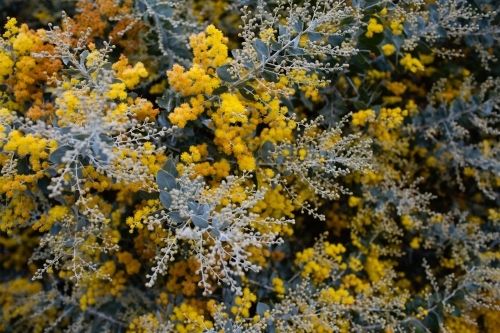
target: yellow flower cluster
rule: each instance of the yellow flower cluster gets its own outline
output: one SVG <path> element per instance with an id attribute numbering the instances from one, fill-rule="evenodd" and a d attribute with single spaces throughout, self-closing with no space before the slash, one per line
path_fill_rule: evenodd
<path id="1" fill-rule="evenodd" d="M 174 63 L 172 70 L 167 72 L 167 76 L 170 84 L 173 89 L 185 96 L 200 94 L 212 94 L 213 89 L 217 88 L 220 84 L 219 79 L 208 74 L 206 70 L 195 63 L 186 73 L 184 67 Z"/>
<path id="2" fill-rule="evenodd" d="M 393 93 L 393 94 L 398 96 L 403 94 L 406 91 L 407 87 L 406 85 L 400 82 L 386 82 L 386 88 Z"/>
<path id="3" fill-rule="evenodd" d="M 139 273 L 141 265 L 141 264 L 138 260 L 134 259 L 131 253 L 124 251 L 126 252 L 117 253 L 117 257 L 119 262 L 125 265 L 127 274 L 131 275 Z"/>
<path id="4" fill-rule="evenodd" d="M 409 99 L 405 106 L 405 110 L 406 108 L 411 116 L 412 116 L 418 112 L 418 107 L 413 99 Z"/>
<path id="5" fill-rule="evenodd" d="M 127 98 L 126 86 L 125 83 L 114 83 L 112 84 L 111 85 L 111 89 L 107 92 L 107 96 L 111 99 L 119 99 L 123 100 Z"/>
<path id="6" fill-rule="evenodd" d="M 161 95 L 166 89 L 167 85 L 167 81 L 168 80 L 164 79 L 159 83 L 153 84 L 150 88 L 149 93 L 153 95 Z"/>
<path id="7" fill-rule="evenodd" d="M 256 167 L 255 160 L 244 139 L 256 129 L 256 121 L 248 122 L 248 110 L 238 95 L 227 93 L 221 94 L 221 102 L 219 108 L 214 112 L 210 112 L 213 123 L 215 126 L 215 137 L 214 142 L 225 154 L 234 155 L 237 159 L 239 169 L 244 170 L 253 171 Z M 237 126 L 240 122 L 243 126 Z"/>
<path id="8" fill-rule="evenodd" d="M 443 267 L 450 269 L 456 268 L 455 267 L 455 261 L 452 257 L 451 259 L 446 258 L 442 258 L 440 261 L 440 265 Z"/>
<path id="9" fill-rule="evenodd" d="M 211 94 L 214 88 L 216 88 L 220 85 L 220 81 L 215 75 L 214 69 L 227 63 L 228 62 L 227 49 L 227 38 L 223 37 L 222 32 L 217 29 L 211 24 L 206 30 L 207 36 L 204 32 L 190 38 L 190 43 L 194 54 L 193 65 L 186 73 L 181 65 L 174 64 L 173 69 L 167 72 L 168 79 L 170 84 L 175 91 L 180 92 L 184 96 L 200 94 Z"/>
<path id="10" fill-rule="evenodd" d="M 445 317 L 444 325 L 449 332 L 454 333 L 479 333 L 480 331 L 477 324 L 475 325 L 467 321 L 463 316 L 459 317 L 455 317 L 449 315 Z M 496 327 L 492 330 L 487 330 L 487 332 L 494 332 L 498 330 L 498 326 L 494 326 Z M 497 314 L 493 315 L 498 319 L 498 315 L 497 311 L 490 311 Z M 499 320 L 494 320 L 497 321 Z"/>
<path id="11" fill-rule="evenodd" d="M 349 274 L 342 277 L 342 283 L 340 287 L 345 289 L 349 288 L 353 289 L 355 293 L 359 293 L 370 288 L 370 283 L 368 282 L 364 282 L 354 274 Z"/>
<path id="12" fill-rule="evenodd" d="M 37 281 L 33 282 L 26 278 L 16 278 L 0 285 L 0 303 L 2 310 L 2 321 L 6 322 L 15 318 L 17 319 L 22 317 L 27 318 L 33 314 L 34 304 L 25 301 L 19 302 L 20 299 L 25 298 L 29 295 L 37 294 L 43 290 L 43 284 Z M 43 332 L 43 326 L 41 326 L 39 332 Z M 2 324 L 0 322 L 0 329 L 2 328 Z M 13 310 L 12 307 L 16 307 Z"/>
<path id="13" fill-rule="evenodd" d="M 368 70 L 368 71 L 366 75 L 366 79 L 372 84 L 373 84 L 385 79 L 389 79 L 391 77 L 391 73 L 389 72 L 381 72 L 375 69 Z"/>
<path id="14" fill-rule="evenodd" d="M 422 241 L 423 239 L 420 237 L 415 237 L 411 240 L 410 245 L 410 247 L 414 249 L 419 249 Z"/>
<path id="15" fill-rule="evenodd" d="M 169 119 L 172 123 L 180 128 L 184 128 L 188 121 L 197 119 L 200 114 L 204 112 L 204 102 L 205 100 L 202 94 L 199 94 L 194 97 L 190 98 L 189 103 L 184 103 L 174 109 L 173 113 L 169 114 Z"/>
<path id="16" fill-rule="evenodd" d="M 161 326 L 158 316 L 152 313 L 147 314 L 139 317 L 134 318 L 132 322 L 130 323 L 126 332 L 129 333 L 148 333 L 152 331 L 159 331 Z"/>
<path id="17" fill-rule="evenodd" d="M 371 171 L 373 170 L 368 170 L 365 174 L 361 175 L 361 179 L 363 183 L 371 184 L 374 185 L 381 182 L 383 180 L 383 176 L 382 172 L 378 172 L 378 173 Z"/>
<path id="18" fill-rule="evenodd" d="M 80 112 L 78 112 L 81 104 L 80 100 L 74 91 L 69 90 L 62 93 L 62 96 L 56 99 L 56 103 L 60 108 L 56 110 L 56 115 L 61 119 L 57 122 L 59 126 L 68 126 L 72 123 L 82 124 L 86 121 L 84 114 Z"/>
<path id="19" fill-rule="evenodd" d="M 32 52 L 38 52 L 42 51 L 52 53 L 53 47 L 46 44 L 42 41 L 42 37 L 43 33 L 31 31 L 25 23 L 18 28 L 16 19 L 12 18 L 5 25 L 6 31 L 3 36 L 7 38 L 2 40 L 2 46 L 0 52 L 0 79 L 9 87 L 7 90 L 8 94 L 3 95 L 8 99 L 3 101 L 4 105 L 13 110 L 24 112 L 26 103 L 29 101 L 32 109 L 36 109 L 43 113 L 41 107 L 46 110 L 51 108 L 51 104 L 43 102 L 43 92 L 47 78 L 47 73 L 53 73 L 58 71 L 62 65 L 58 59 L 51 59 L 35 60 L 31 55 Z"/>
<path id="20" fill-rule="evenodd" d="M 269 141 L 276 143 L 286 140 L 293 141 L 293 137 L 292 130 L 297 126 L 295 121 L 291 120 L 286 120 L 282 113 L 277 118 L 277 120 L 269 122 L 269 127 L 264 129 L 263 130 L 260 136 L 260 139 L 262 143 Z M 278 110 L 279 110 L 279 104 L 277 100 L 277 103 L 269 103 L 271 111 L 271 113 L 275 112 L 286 113 L 286 107 L 282 107 L 282 111 L 277 111 L 273 104 L 277 104 Z M 272 117 L 268 116 L 266 119 L 268 120 Z"/>
<path id="21" fill-rule="evenodd" d="M 401 22 L 397 20 L 392 20 L 390 24 L 390 27 L 394 35 L 401 35 L 403 32 L 403 28 L 404 28 L 402 23 Z"/>
<path id="22" fill-rule="evenodd" d="M 357 112 L 352 115 L 353 121 L 352 119 L 352 124 L 356 126 L 364 126 L 367 122 L 371 122 L 375 120 L 375 113 L 372 109 L 369 109 L 365 110 L 361 110 Z"/>
<path id="23" fill-rule="evenodd" d="M 297 253 L 294 263 L 297 265 L 303 264 L 301 275 L 303 278 L 310 276 L 315 283 L 321 283 L 330 276 L 330 273 L 333 267 L 334 261 L 340 262 L 342 258 L 339 254 L 345 251 L 345 248 L 341 245 L 332 245 L 327 242 L 323 243 L 324 248 L 323 253 L 319 252 L 314 248 L 308 248 L 301 252 Z M 340 266 L 345 268 L 345 263 Z M 326 253 L 326 249 L 328 249 L 328 253 Z M 328 258 L 324 255 L 330 256 Z"/>
<path id="24" fill-rule="evenodd" d="M 249 256 L 249 261 L 261 267 L 266 268 L 268 267 L 270 252 L 269 250 L 261 247 L 250 246 L 245 249 L 248 252 Z"/>
<path id="25" fill-rule="evenodd" d="M 419 58 L 420 62 L 424 65 L 428 65 L 433 63 L 435 58 L 435 54 L 430 54 L 428 55 L 419 53 Z M 462 72 L 462 76 L 463 75 L 466 77 L 470 75 L 470 73 L 468 70 L 464 69 Z"/>
<path id="26" fill-rule="evenodd" d="M 133 104 L 129 102 L 131 110 L 135 118 L 141 121 L 145 121 L 147 119 L 152 122 L 159 113 L 160 113 L 159 109 L 153 108 L 153 104 L 149 101 L 143 98 L 136 98 Z"/>
<path id="27" fill-rule="evenodd" d="M 84 283 L 86 287 L 86 292 L 79 299 L 80 306 L 82 310 L 86 310 L 90 306 L 96 304 L 99 297 L 108 294 L 118 297 L 121 297 L 124 290 L 127 279 L 124 271 L 117 271 L 115 262 L 112 259 L 104 263 L 92 276 L 86 277 Z M 68 273 L 61 271 L 59 275 L 62 279 L 72 273 L 69 270 Z M 99 278 L 105 276 L 109 276 L 112 280 L 103 280 Z"/>
<path id="28" fill-rule="evenodd" d="M 381 48 L 385 56 L 391 56 L 395 51 L 395 46 L 392 44 L 384 44 Z"/>
<path id="29" fill-rule="evenodd" d="M 175 331 L 181 333 L 200 333 L 207 329 L 213 328 L 213 322 L 204 319 L 204 309 L 189 304 L 183 303 L 173 308 L 173 312 L 170 316 L 170 321 L 177 323 L 175 326 Z"/>
<path id="30" fill-rule="evenodd" d="M 89 165 L 82 169 L 82 174 L 86 179 L 85 184 L 84 182 L 83 188 L 87 190 L 95 189 L 101 192 L 105 190 L 110 186 L 111 180 L 107 177 L 97 172 L 94 166 Z"/>
<path id="31" fill-rule="evenodd" d="M 379 253 L 377 249 L 373 247 L 366 259 L 364 266 L 366 272 L 367 272 L 369 279 L 373 282 L 377 282 L 386 275 L 386 270 L 391 267 L 391 263 L 388 261 L 383 261 L 379 259 Z"/>
<path id="32" fill-rule="evenodd" d="M 281 296 L 285 293 L 285 289 L 283 280 L 278 277 L 276 277 L 271 280 L 271 282 L 272 284 L 275 292 L 278 294 L 278 297 L 283 297 Z"/>
<path id="33" fill-rule="evenodd" d="M 197 163 L 194 168 L 196 174 L 204 177 L 208 176 L 212 176 L 214 178 L 215 184 L 228 176 L 231 169 L 231 164 L 225 159 L 223 158 L 219 161 L 211 164 L 208 162 Z M 183 165 L 179 163 L 179 165 L 182 170 Z"/>
<path id="34" fill-rule="evenodd" d="M 121 79 L 128 89 L 133 89 L 139 82 L 141 78 L 145 78 L 149 75 L 143 64 L 139 62 L 133 67 L 128 63 L 128 59 L 123 55 L 121 55 L 120 59 L 112 65 L 112 69 L 117 72 L 117 78 Z"/>
<path id="35" fill-rule="evenodd" d="M 401 218 L 401 223 L 406 230 L 410 230 L 414 223 L 410 216 L 406 215 L 402 215 Z"/>
<path id="36" fill-rule="evenodd" d="M 13 198 L 9 201 L 8 206 L 1 207 L 0 213 L 0 231 L 7 231 L 8 235 L 12 233 L 12 228 L 17 225 L 22 225 L 31 220 L 31 213 L 35 208 L 35 204 L 33 199 L 25 195 L 14 195 L 15 191 L 21 190 L 25 187 L 21 181 L 9 182 L 9 188 L 5 195 L 9 198 Z M 0 185 L 5 191 L 5 183 L 0 179 Z"/>
<path id="37" fill-rule="evenodd" d="M 191 153 L 186 152 L 182 153 L 181 156 L 181 160 L 185 163 L 199 162 L 201 158 L 201 154 L 199 150 L 196 146 L 192 146 L 189 148 L 189 152 Z"/>
<path id="38" fill-rule="evenodd" d="M 211 67 L 216 68 L 226 64 L 228 61 L 228 49 L 226 45 L 228 40 L 222 33 L 220 30 L 216 29 L 214 25 L 209 25 L 206 29 L 207 37 L 202 33 L 197 36 L 193 35 L 190 39 L 191 45 L 193 49 L 194 58 L 193 63 L 198 64 L 205 68 Z"/>
<path id="39" fill-rule="evenodd" d="M 268 187 L 264 199 L 260 201 L 252 208 L 252 212 L 260 214 L 260 216 L 264 218 L 269 217 L 278 219 L 283 216 L 292 217 L 294 216 L 293 212 L 295 209 L 291 200 L 287 196 L 283 194 L 283 188 L 280 184 L 274 188 L 275 189 Z M 279 231 L 284 226 L 277 224 L 272 224 L 273 228 L 277 227 Z"/>
<path id="40" fill-rule="evenodd" d="M 392 129 L 400 125 L 404 119 L 404 115 L 405 116 L 409 115 L 407 110 L 400 110 L 402 109 L 398 107 L 393 109 L 386 108 L 382 108 L 378 117 L 377 121 L 384 124 L 390 129 Z"/>
<path id="41" fill-rule="evenodd" d="M 485 330 L 489 333 L 493 333 L 497 331 L 500 326 L 500 317 L 498 314 L 498 310 L 496 309 L 489 309 L 485 311 L 483 312 L 485 312 L 483 316 Z M 474 328 L 478 328 L 476 326 L 468 324 L 470 325 L 468 326 L 473 326 Z M 472 332 L 470 333 L 475 333 L 477 332 L 471 330 Z"/>
<path id="42" fill-rule="evenodd" d="M 129 217 L 126 219 L 126 223 L 130 228 L 130 233 L 133 233 L 134 229 L 143 229 L 144 226 L 143 221 L 147 219 L 148 215 L 162 208 L 163 207 L 159 199 L 154 200 L 148 200 L 142 204 L 140 208 L 135 210 L 133 217 Z"/>
<path id="43" fill-rule="evenodd" d="M 217 128 L 221 128 L 225 124 L 233 124 L 237 122 L 245 123 L 248 121 L 247 112 L 245 107 L 240 100 L 237 95 L 232 94 L 228 93 L 221 94 L 221 100 L 220 107 L 218 112 L 212 115 L 212 118 Z"/>
<path id="44" fill-rule="evenodd" d="M 408 70 L 414 73 L 418 70 L 419 70 L 423 71 L 425 68 L 420 61 L 416 58 L 412 58 L 412 56 L 411 55 L 407 53 L 404 58 L 400 60 L 400 64 L 404 66 L 405 70 Z"/>
<path id="45" fill-rule="evenodd" d="M 226 197 L 222 198 L 221 203 L 224 207 L 232 203 L 234 203 L 241 204 L 247 197 L 244 186 L 239 185 L 233 187 Z"/>
<path id="46" fill-rule="evenodd" d="M 29 55 L 32 49 L 34 44 L 32 40 L 26 33 L 28 29 L 27 25 L 23 25 L 21 28 L 21 32 L 18 33 L 16 37 L 12 42 L 13 42 L 13 47 L 16 57 L 24 56 L 25 55 Z"/>
<path id="47" fill-rule="evenodd" d="M 238 166 L 240 170 L 252 171 L 255 170 L 256 166 L 256 162 L 254 157 L 252 156 L 244 155 L 239 158 L 238 159 Z"/>
<path id="48" fill-rule="evenodd" d="M 177 294 L 181 292 L 185 296 L 195 296 L 198 289 L 197 285 L 201 278 L 196 272 L 199 268 L 199 263 L 193 259 L 184 260 L 175 262 L 169 270 L 169 274 L 170 278 L 167 282 L 166 287 L 167 291 L 173 294 Z"/>
<path id="49" fill-rule="evenodd" d="M 50 209 L 47 214 L 43 214 L 39 220 L 33 225 L 33 229 L 37 229 L 42 232 L 49 230 L 55 222 L 63 222 L 64 218 L 71 213 L 70 209 L 66 206 L 61 205 L 57 205 Z"/>
<path id="50" fill-rule="evenodd" d="M 0 78 L 11 75 L 13 72 L 14 62 L 10 53 L 8 53 L 2 50 L 1 52 L 0 50 Z"/>
<path id="51" fill-rule="evenodd" d="M 397 104 L 402 102 L 402 97 L 398 96 L 383 96 L 382 99 L 384 104 L 388 105 Z"/>
<path id="52" fill-rule="evenodd" d="M 319 78 L 317 74 L 314 73 L 310 74 L 306 70 L 293 70 L 289 72 L 288 78 L 286 82 L 289 84 L 293 83 L 298 85 L 304 92 L 308 92 L 309 99 L 313 97 L 322 100 L 317 91 L 318 88 L 326 87 L 326 83 Z M 302 89 L 305 87 L 312 87 L 307 89 Z M 294 91 L 288 91 L 293 94 Z"/>
<path id="53" fill-rule="evenodd" d="M 305 158 L 307 154 L 307 150 L 305 149 L 299 149 L 298 152 L 298 156 L 300 161 L 303 161 Z"/>
<path id="54" fill-rule="evenodd" d="M 489 208 L 487 212 L 488 214 L 488 220 L 492 221 L 493 222 L 499 222 L 500 220 L 500 210 L 490 209 Z"/>
<path id="55" fill-rule="evenodd" d="M 235 306 L 231 307 L 231 311 L 236 317 L 236 321 L 242 321 L 241 315 L 243 318 L 250 318 L 250 313 L 249 311 L 252 306 L 252 303 L 256 303 L 257 299 L 256 295 L 251 292 L 249 288 L 244 288 L 243 295 L 235 298 Z"/>
<path id="56" fill-rule="evenodd" d="M 19 29 L 17 26 L 17 20 L 14 18 L 10 18 L 4 27 L 5 27 L 6 31 L 2 36 L 9 39 L 12 44 L 16 57 L 27 55 L 31 50 L 33 46 L 33 42 L 31 38 L 26 34 L 28 30 L 28 26 L 24 23 Z"/>
<path id="57" fill-rule="evenodd" d="M 302 86 L 301 85 L 300 90 L 304 92 L 304 96 L 308 99 L 309 99 L 313 102 L 319 102 L 323 101 L 323 99 L 318 90 L 317 86 L 309 85 L 307 86 Z M 316 73 L 311 76 L 314 79 L 318 78 L 317 77 Z"/>
<path id="58" fill-rule="evenodd" d="M 351 207 L 355 207 L 361 204 L 362 202 L 362 198 L 354 196 L 350 196 L 348 200 L 348 205 Z"/>
<path id="59" fill-rule="evenodd" d="M 18 33 L 19 29 L 17 26 L 17 19 L 15 18 L 10 18 L 7 22 L 4 27 L 6 31 L 3 35 L 3 37 L 9 38 L 13 35 Z"/>
<path id="60" fill-rule="evenodd" d="M 350 295 L 348 290 L 341 288 L 337 290 L 336 290 L 332 287 L 330 287 L 325 290 L 321 291 L 320 297 L 319 300 L 328 304 L 329 303 L 340 303 L 344 305 L 350 305 L 354 303 L 354 298 Z"/>
<path id="61" fill-rule="evenodd" d="M 382 24 L 379 24 L 375 18 L 370 18 L 368 24 L 367 28 L 366 37 L 371 38 L 373 37 L 374 33 L 382 33 L 384 28 Z"/>
<path id="62" fill-rule="evenodd" d="M 346 248 L 341 244 L 331 244 L 328 242 L 324 242 L 324 248 L 325 254 L 329 255 L 331 257 L 336 261 L 340 263 L 342 261 L 342 257 L 341 254 L 346 252 Z"/>
<path id="63" fill-rule="evenodd" d="M 49 142 L 47 139 L 43 139 L 34 136 L 30 133 L 24 136 L 23 133 L 17 130 L 14 130 L 9 133 L 9 141 L 4 145 L 4 150 L 8 152 L 16 152 L 20 156 L 25 156 L 30 155 L 30 163 L 33 171 L 40 171 L 42 167 L 47 167 L 46 162 L 41 164 L 40 160 L 48 158 L 49 154 L 46 150 L 47 146 L 52 147 L 56 146 L 57 142 L 53 141 Z"/>

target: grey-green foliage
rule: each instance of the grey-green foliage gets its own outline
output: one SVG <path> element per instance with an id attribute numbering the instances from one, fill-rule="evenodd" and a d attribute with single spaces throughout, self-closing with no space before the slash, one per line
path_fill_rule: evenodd
<path id="1" fill-rule="evenodd" d="M 434 143 L 438 142 L 439 146 L 435 155 L 441 162 L 453 168 L 457 179 L 464 189 L 461 174 L 465 168 L 470 168 L 478 186 L 488 197 L 494 199 L 497 195 L 491 186 L 494 177 L 500 177 L 500 147 L 498 143 L 500 132 L 496 127 L 500 113 L 499 105 L 500 101 L 500 80 L 491 77 L 479 85 L 473 76 L 466 78 L 459 89 L 459 95 L 451 105 L 443 98 L 439 99 L 436 95 L 444 96 L 446 79 L 437 82 L 429 94 L 429 103 L 424 112 L 413 118 L 413 124 L 409 130 L 421 132 L 420 136 Z M 479 141 L 473 133 L 481 133 Z M 478 85 L 479 89 L 476 93 L 471 94 Z"/>

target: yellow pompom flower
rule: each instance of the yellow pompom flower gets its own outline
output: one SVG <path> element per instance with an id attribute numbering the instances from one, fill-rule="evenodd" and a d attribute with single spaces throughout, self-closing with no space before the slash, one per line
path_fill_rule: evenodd
<path id="1" fill-rule="evenodd" d="M 382 51 L 383 52 L 385 56 L 391 56 L 395 51 L 395 46 L 392 44 L 386 44 L 381 47 Z"/>
<path id="2" fill-rule="evenodd" d="M 401 21 L 396 20 L 392 20 L 390 24 L 390 27 L 394 35 L 401 35 L 403 32 L 403 28 L 404 28 L 402 23 L 399 22 Z"/>
<path id="3" fill-rule="evenodd" d="M 375 118 L 375 113 L 372 109 L 369 109 L 365 110 L 361 110 L 356 113 L 355 112 L 352 116 L 353 120 L 352 119 L 352 124 L 356 126 L 364 126 L 367 122 L 371 122 L 376 119 Z"/>
<path id="4" fill-rule="evenodd" d="M 255 170 L 256 166 L 255 158 L 252 156 L 246 156 L 246 155 L 239 158 L 238 159 L 238 165 L 240 170 L 252 171 Z"/>
<path id="5" fill-rule="evenodd" d="M 379 24 L 375 18 L 370 18 L 367 28 L 367 31 L 365 35 L 366 37 L 371 38 L 373 37 L 374 33 L 379 33 L 383 32 L 383 25 Z"/>
<path id="6" fill-rule="evenodd" d="M 400 64 L 404 66 L 405 70 L 409 70 L 414 73 L 418 70 L 419 70 L 423 71 L 425 68 L 419 60 L 415 58 L 412 58 L 410 54 L 406 54 L 404 58 L 400 61 Z"/>

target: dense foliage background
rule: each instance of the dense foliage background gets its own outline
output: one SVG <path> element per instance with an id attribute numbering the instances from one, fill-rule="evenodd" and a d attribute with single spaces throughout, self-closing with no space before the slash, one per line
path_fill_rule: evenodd
<path id="1" fill-rule="evenodd" d="M 5 0 L 0 3 L 0 218 L 0 332 L 497 332 L 500 321 L 500 195 L 500 155 L 499 2 L 494 0 L 349 0 L 269 0 L 115 0 L 35 1 Z"/>

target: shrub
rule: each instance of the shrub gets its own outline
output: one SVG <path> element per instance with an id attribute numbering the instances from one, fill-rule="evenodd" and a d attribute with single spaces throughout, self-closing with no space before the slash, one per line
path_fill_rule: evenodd
<path id="1" fill-rule="evenodd" d="M 8 332 L 372 332 L 496 332 L 500 307 L 499 195 L 500 179 L 500 103 L 498 2 L 486 0 L 372 1 L 295 0 L 243 1 L 78 0 L 75 4 L 46 0 L 22 9 L 16 1 L 6 2 L 4 27 L 0 41 L 0 261 L 0 330 Z"/>

